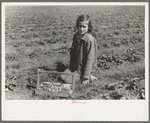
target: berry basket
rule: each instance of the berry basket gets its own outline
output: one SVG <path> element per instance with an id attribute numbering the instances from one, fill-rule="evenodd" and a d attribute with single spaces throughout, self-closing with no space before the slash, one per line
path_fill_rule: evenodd
<path id="1" fill-rule="evenodd" d="M 74 91 L 75 85 L 74 86 L 75 82 L 74 84 L 75 79 L 75 75 L 72 73 L 61 72 L 51 71 L 42 71 L 38 70 L 37 73 L 38 78 L 37 82 L 36 91 L 35 89 L 35 94 L 43 95 L 44 96 L 59 97 L 70 97 L 71 95 Z M 71 75 L 72 77 L 72 82 L 69 84 L 65 84 L 58 82 L 44 82 L 40 83 L 40 75 L 41 73 L 45 73 L 60 74 Z"/>

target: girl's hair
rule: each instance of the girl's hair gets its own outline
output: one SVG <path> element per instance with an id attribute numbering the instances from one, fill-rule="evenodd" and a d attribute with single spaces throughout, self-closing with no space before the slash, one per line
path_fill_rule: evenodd
<path id="1" fill-rule="evenodd" d="M 77 28 L 78 30 L 78 26 L 80 22 L 88 21 L 88 32 L 91 33 L 96 39 L 96 35 L 94 31 L 93 30 L 92 21 L 91 23 L 89 15 L 80 15 L 77 20 L 76 23 L 76 27 L 75 32 Z"/>

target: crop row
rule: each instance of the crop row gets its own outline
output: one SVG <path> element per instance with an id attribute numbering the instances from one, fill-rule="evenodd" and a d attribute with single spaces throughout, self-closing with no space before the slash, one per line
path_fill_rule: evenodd
<path id="1" fill-rule="evenodd" d="M 133 63 L 133 62 L 137 62 L 141 60 L 144 56 L 144 51 L 143 53 L 140 49 L 140 51 L 131 49 L 127 49 L 125 53 L 119 54 L 115 54 L 112 52 L 108 54 L 100 54 L 102 55 L 98 56 L 97 61 L 98 59 L 97 66 L 103 69 L 111 69 L 109 68 L 113 65 L 117 65 L 117 66 L 123 63 L 123 61 L 129 61 Z"/>

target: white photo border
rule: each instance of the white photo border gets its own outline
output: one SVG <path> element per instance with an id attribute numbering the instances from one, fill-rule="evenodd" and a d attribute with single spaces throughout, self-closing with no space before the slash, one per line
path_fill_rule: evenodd
<path id="1" fill-rule="evenodd" d="M 2 19 L 1 23 L 2 27 L 2 40 L 1 38 L 2 44 L 2 67 L 1 71 L 2 75 L 2 87 L 1 91 L 2 95 L 2 121 L 148 121 L 149 119 L 149 102 L 149 79 L 148 81 L 149 75 L 149 70 L 148 72 L 149 64 L 149 6 L 148 2 L 106 2 L 108 3 L 102 2 L 70 2 L 72 3 L 66 2 L 59 2 L 61 3 L 55 2 L 50 3 L 46 2 L 47 3 L 41 2 L 29 2 L 31 3 L 24 2 L 18 3 L 20 2 L 3 2 L 2 5 Z M 145 73 L 145 77 L 146 83 L 145 81 L 146 96 L 145 100 L 121 100 L 117 101 L 113 100 L 110 101 L 106 100 L 100 101 L 102 100 L 86 100 L 86 104 L 72 104 L 72 100 L 65 100 L 67 101 L 57 100 L 31 100 L 33 101 L 27 100 L 28 101 L 22 100 L 5 100 L 5 64 L 5 7 L 8 6 L 21 6 L 39 6 L 68 5 L 72 6 L 77 5 L 113 5 L 119 5 L 117 6 L 124 5 L 130 5 L 134 6 L 143 5 L 145 6 L 145 66 L 146 64 Z"/>

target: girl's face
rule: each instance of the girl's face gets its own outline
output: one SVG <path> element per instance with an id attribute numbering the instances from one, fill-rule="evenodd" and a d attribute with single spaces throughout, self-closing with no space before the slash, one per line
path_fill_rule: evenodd
<path id="1" fill-rule="evenodd" d="M 86 33 L 87 33 L 88 29 L 88 22 L 86 21 L 84 22 L 79 22 L 78 27 L 78 32 L 82 35 Z"/>

